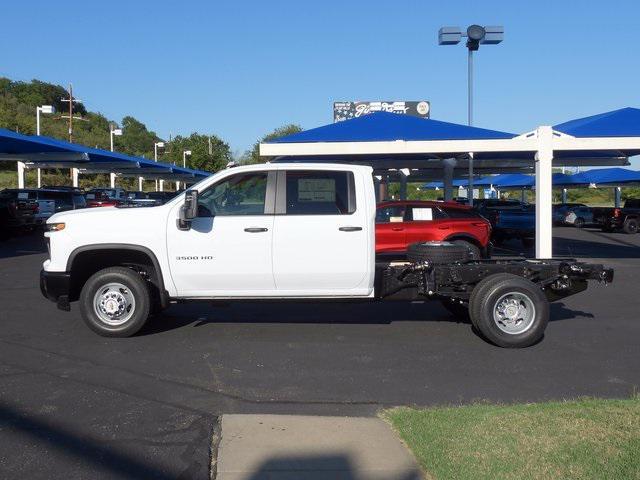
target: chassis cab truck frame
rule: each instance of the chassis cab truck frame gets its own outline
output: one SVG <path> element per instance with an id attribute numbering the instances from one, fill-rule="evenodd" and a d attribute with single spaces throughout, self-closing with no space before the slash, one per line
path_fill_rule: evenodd
<path id="1" fill-rule="evenodd" d="M 42 294 L 66 310 L 76 301 L 84 322 L 99 335 L 124 337 L 137 333 L 151 317 L 172 303 L 193 300 L 251 300 L 350 299 L 359 301 L 435 299 L 440 301 L 456 315 L 468 318 L 487 340 L 504 347 L 524 347 L 541 340 L 549 317 L 548 302 L 585 290 L 589 279 L 610 282 L 614 274 L 609 268 L 572 261 L 471 260 L 464 245 L 428 242 L 411 245 L 405 262 L 375 262 L 375 198 L 371 167 L 336 164 L 281 163 L 236 167 L 216 173 L 162 206 L 76 210 L 53 215 L 48 221 L 45 235 L 50 255 L 44 263 L 40 281 Z"/>

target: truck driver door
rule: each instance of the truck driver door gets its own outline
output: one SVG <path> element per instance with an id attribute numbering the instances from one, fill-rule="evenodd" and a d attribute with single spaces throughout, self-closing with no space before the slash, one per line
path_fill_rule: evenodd
<path id="1" fill-rule="evenodd" d="M 168 218 L 167 239 L 169 262 L 173 281 L 180 296 L 206 297 L 225 296 L 262 296 L 273 294 L 275 287 L 272 268 L 273 205 L 275 193 L 275 173 L 257 171 L 233 174 L 222 179 L 198 193 L 198 216 L 192 220 L 190 230 L 180 230 L 176 223 L 180 204 Z"/>

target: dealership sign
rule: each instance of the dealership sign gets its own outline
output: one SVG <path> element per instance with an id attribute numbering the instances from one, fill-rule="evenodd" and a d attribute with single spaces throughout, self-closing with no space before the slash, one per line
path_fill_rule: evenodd
<path id="1" fill-rule="evenodd" d="M 381 111 L 400 114 L 404 114 L 422 118 L 429 118 L 430 114 L 430 103 L 427 101 L 359 101 L 352 102 L 348 100 L 343 102 L 334 102 L 333 110 L 334 118 L 334 122 L 338 122 L 362 116 L 367 114 Z"/>

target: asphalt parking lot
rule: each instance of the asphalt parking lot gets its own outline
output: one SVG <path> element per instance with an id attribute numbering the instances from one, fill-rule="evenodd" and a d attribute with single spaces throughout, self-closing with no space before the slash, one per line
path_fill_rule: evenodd
<path id="1" fill-rule="evenodd" d="M 76 308 L 67 314 L 40 296 L 37 274 L 46 255 L 43 242 L 36 236 L 24 236 L 0 243 L 0 478 L 206 478 L 219 415 L 226 413 L 266 413 L 372 415 L 385 406 L 463 403 L 486 400 L 504 402 L 570 398 L 581 396 L 629 397 L 640 384 L 640 287 L 640 235 L 607 234 L 591 229 L 557 228 L 553 235 L 556 254 L 591 259 L 614 267 L 617 273 L 612 286 L 593 285 L 585 292 L 552 305 L 552 321 L 542 342 L 525 350 L 506 350 L 491 346 L 475 335 L 468 324 L 458 323 L 437 303 L 328 304 L 324 303 L 268 304 L 237 304 L 212 308 L 206 304 L 174 305 L 139 335 L 128 339 L 106 339 L 95 335 L 82 324 Z M 497 254 L 522 253 L 518 243 L 508 243 Z"/>

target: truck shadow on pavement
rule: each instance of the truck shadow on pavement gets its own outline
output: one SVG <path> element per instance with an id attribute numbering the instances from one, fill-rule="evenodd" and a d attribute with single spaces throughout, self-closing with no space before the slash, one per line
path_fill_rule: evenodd
<path id="1" fill-rule="evenodd" d="M 364 325 L 387 325 L 397 322 L 441 322 L 456 323 L 471 326 L 468 319 L 455 317 L 436 301 L 412 302 L 398 302 L 347 303 L 298 302 L 287 304 L 271 302 L 261 302 L 233 305 L 212 305 L 205 302 L 174 306 L 151 319 L 148 323 L 137 335 L 142 336 L 151 335 L 182 328 L 195 328 L 211 324 L 231 323 L 236 324 L 351 324 Z M 594 318 L 593 313 L 569 309 L 561 301 L 550 304 L 550 322 L 581 318 Z"/>

